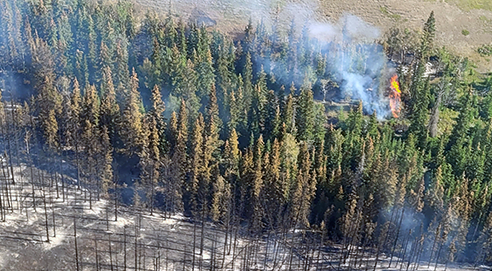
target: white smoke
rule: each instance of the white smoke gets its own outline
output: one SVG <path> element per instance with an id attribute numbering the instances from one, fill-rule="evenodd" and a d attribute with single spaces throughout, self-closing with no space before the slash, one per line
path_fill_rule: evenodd
<path id="1" fill-rule="evenodd" d="M 344 95 L 354 99 L 358 99 L 362 100 L 365 111 L 369 113 L 376 111 L 379 118 L 383 118 L 390 113 L 388 106 L 388 100 L 380 90 L 380 82 L 384 87 L 386 83 L 379 80 L 386 80 L 385 76 L 388 60 L 381 46 L 377 42 L 381 35 L 380 29 L 366 22 L 357 16 L 346 14 L 340 18 L 336 24 L 322 23 L 315 21 L 309 23 L 309 28 L 311 37 L 321 44 L 322 49 L 332 60 L 329 66 L 330 71 L 340 87 Z"/>
<path id="2" fill-rule="evenodd" d="M 312 0 L 295 1 L 265 0 L 254 0 L 250 1 L 236 0 L 218 0 L 216 1 L 204 1 L 200 4 L 202 9 L 208 5 L 210 9 L 216 10 L 217 7 L 228 7 L 220 12 L 226 13 L 230 12 L 235 13 L 239 10 L 255 23 L 262 22 L 268 30 L 275 23 L 281 27 L 280 31 L 286 34 L 293 19 L 295 23 L 297 36 L 299 36 L 303 28 L 307 27 L 315 53 L 320 52 L 328 58 L 327 65 L 331 75 L 331 80 L 336 82 L 340 87 L 343 95 L 348 99 L 358 99 L 362 100 L 365 112 L 370 113 L 376 111 L 379 118 L 384 118 L 390 114 L 388 99 L 384 95 L 385 88 L 388 83 L 388 61 L 382 48 L 377 41 L 381 38 L 381 32 L 378 28 L 351 14 L 344 14 L 335 22 L 329 22 L 321 14 L 318 1 Z M 261 65 L 273 67 L 283 65 L 270 59 L 263 58 Z M 300 74 L 311 74 L 315 67 L 305 68 L 311 70 L 301 70 Z M 292 78 L 285 78 L 284 85 L 290 85 Z M 299 85 L 303 82 L 295 82 Z"/>
<path id="3" fill-rule="evenodd" d="M 319 50 L 328 58 L 328 66 L 332 79 L 340 86 L 342 93 L 345 97 L 362 101 L 366 114 L 375 111 L 380 119 L 390 115 L 389 102 L 384 92 L 388 81 L 389 63 L 382 47 L 378 42 L 381 37 L 381 32 L 379 28 L 366 22 L 355 15 L 345 14 L 335 22 L 327 22 L 318 15 L 319 8 L 316 2 L 305 1 L 303 4 L 293 3 L 286 5 L 280 15 L 294 20 L 299 28 L 308 27 L 310 37 L 312 41 L 312 48 Z"/>

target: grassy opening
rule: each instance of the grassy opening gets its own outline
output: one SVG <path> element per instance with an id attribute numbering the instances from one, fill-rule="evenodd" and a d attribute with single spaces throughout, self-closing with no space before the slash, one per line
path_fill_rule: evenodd
<path id="1" fill-rule="evenodd" d="M 492 1 L 490 0 L 447 0 L 447 2 L 456 4 L 462 9 L 466 11 L 472 10 L 475 9 L 481 9 L 488 10 L 492 11 Z"/>

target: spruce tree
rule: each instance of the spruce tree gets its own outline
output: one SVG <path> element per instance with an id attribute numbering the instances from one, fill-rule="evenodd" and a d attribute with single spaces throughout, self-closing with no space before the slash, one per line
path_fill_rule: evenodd
<path id="1" fill-rule="evenodd" d="M 269 90 L 266 100 L 265 119 L 265 137 L 269 139 L 273 139 L 278 135 L 280 128 L 280 123 L 281 119 L 280 112 L 280 107 L 278 101 L 278 99 L 273 90 Z"/>
<path id="2" fill-rule="evenodd" d="M 164 116 L 165 106 L 161 93 L 160 89 L 156 84 L 152 90 L 151 101 L 150 115 L 153 120 L 151 121 L 155 122 L 155 126 L 158 139 L 158 147 L 160 152 L 164 153 L 166 146 L 166 139 L 165 134 L 166 128 L 166 124 Z"/>
<path id="3" fill-rule="evenodd" d="M 224 218 L 227 212 L 229 207 L 230 195 L 230 189 L 229 185 L 225 182 L 224 178 L 220 173 L 219 167 L 217 163 L 212 170 L 212 179 L 211 204 L 210 211 L 212 220 L 217 222 Z"/>
<path id="4" fill-rule="evenodd" d="M 262 135 L 261 134 L 256 143 L 254 154 L 254 162 L 252 174 L 251 185 L 251 197 L 250 195 L 252 212 L 251 223 L 250 227 L 254 231 L 260 230 L 262 227 L 262 219 L 264 215 L 264 211 L 262 207 L 262 200 L 260 197 L 264 186 L 263 179 L 263 160 L 264 144 Z"/>
<path id="5" fill-rule="evenodd" d="M 283 109 L 282 116 L 282 121 L 285 125 L 286 131 L 292 134 L 295 134 L 296 129 L 294 123 L 295 123 L 294 112 L 294 100 L 292 94 L 289 94 L 286 99 L 285 105 Z"/>
<path id="6" fill-rule="evenodd" d="M 101 192 L 104 196 L 108 193 L 108 189 L 113 181 L 113 150 L 112 146 L 110 142 L 109 131 L 105 125 L 101 130 L 101 135 L 100 140 L 102 160 L 99 164 L 100 166 L 99 173 L 99 177 L 101 181 Z"/>
<path id="7" fill-rule="evenodd" d="M 121 123 L 125 127 L 119 127 L 120 136 L 123 142 L 124 152 L 130 156 L 137 154 L 142 146 L 143 142 L 142 131 L 142 121 L 143 117 L 142 110 L 142 103 L 140 98 L 140 94 L 138 90 L 138 80 L 137 75 L 134 70 L 130 82 L 130 88 L 126 94 L 124 106 L 122 113 L 122 119 Z"/>
<path id="8" fill-rule="evenodd" d="M 196 66 L 197 78 L 198 93 L 199 97 L 204 97 L 208 94 L 210 89 L 215 82 L 214 70 L 213 66 L 211 53 L 210 48 L 208 43 L 204 38 L 206 30 L 201 30 L 203 34 L 202 34 L 200 38 L 199 47 L 197 53 L 197 57 L 198 57 Z"/>
<path id="9" fill-rule="evenodd" d="M 246 55 L 246 60 L 243 67 L 242 68 L 242 73 L 241 73 L 243 82 L 242 91 L 243 89 L 243 94 L 245 105 L 250 105 L 253 95 L 253 69 L 251 60 L 251 56 L 248 52 Z"/>
<path id="10" fill-rule="evenodd" d="M 100 113 L 100 103 L 98 95 L 95 86 L 91 85 L 85 89 L 82 103 L 81 120 L 82 122 L 86 121 L 90 122 L 92 126 L 98 126 Z"/>
<path id="11" fill-rule="evenodd" d="M 266 207 L 267 205 L 266 215 L 269 219 L 270 224 L 271 227 L 276 228 L 281 219 L 282 211 L 287 200 L 288 183 L 286 179 L 281 177 L 281 161 L 280 144 L 278 140 L 275 138 L 272 147 L 269 158 L 268 165 L 265 165 L 265 199 L 267 202 Z"/>
<path id="12" fill-rule="evenodd" d="M 435 32 L 435 23 L 434 12 L 431 13 L 424 27 L 423 36 L 422 35 L 420 50 L 418 56 L 418 60 L 415 65 L 410 92 L 412 99 L 410 108 L 410 112 L 412 117 L 412 122 L 409 128 L 409 133 L 413 133 L 418 138 L 419 146 L 422 150 L 426 147 L 428 132 L 427 126 L 428 116 L 428 110 L 430 99 L 429 79 L 425 80 L 423 76 L 425 72 L 426 66 L 431 53 Z"/>
<path id="13" fill-rule="evenodd" d="M 52 109 L 48 112 L 48 117 L 44 119 L 42 125 L 44 138 L 48 147 L 48 148 L 53 150 L 57 148 L 59 144 L 58 133 L 58 123 L 55 116 L 55 111 L 56 110 Z"/>
<path id="14" fill-rule="evenodd" d="M 100 120 L 99 122 L 101 126 L 106 126 L 111 140 L 112 144 L 115 144 L 118 131 L 117 131 L 120 120 L 121 120 L 119 102 L 118 104 L 116 93 L 113 82 L 112 77 L 111 71 L 109 67 L 105 67 L 103 70 L 103 73 L 101 85 L 101 93 L 100 116 Z"/>
<path id="15" fill-rule="evenodd" d="M 190 205 L 192 213 L 194 213 L 194 216 L 199 216 L 201 199 L 199 197 L 199 189 L 200 179 L 202 176 L 204 169 L 204 156 L 203 152 L 204 138 L 204 127 L 205 125 L 202 114 L 199 114 L 195 124 L 191 138 L 191 143 L 190 170 L 190 183 L 188 184 L 190 192 Z"/>
<path id="16" fill-rule="evenodd" d="M 185 183 L 186 178 L 186 174 L 188 171 L 188 157 L 187 153 L 188 131 L 188 116 L 186 106 L 184 100 L 181 100 L 181 104 L 178 118 L 177 120 L 176 141 L 172 157 L 174 170 L 173 171 L 174 173 L 172 186 L 173 188 L 174 210 L 179 211 L 183 209 L 182 203 L 183 191 L 183 187 Z M 173 118 L 170 119 L 173 121 Z"/>
<path id="17" fill-rule="evenodd" d="M 219 109 L 217 97 L 216 88 L 214 84 L 212 84 L 209 92 L 208 103 L 206 107 L 206 111 L 205 120 L 207 123 L 211 124 L 212 120 L 214 125 L 216 129 L 217 130 L 212 132 L 215 133 L 219 133 L 222 126 L 222 122 L 219 116 Z"/>
<path id="18" fill-rule="evenodd" d="M 171 155 L 173 154 L 176 146 L 178 134 L 178 119 L 175 111 L 173 111 L 170 118 L 166 131 L 166 139 L 169 145 L 168 150 Z"/>

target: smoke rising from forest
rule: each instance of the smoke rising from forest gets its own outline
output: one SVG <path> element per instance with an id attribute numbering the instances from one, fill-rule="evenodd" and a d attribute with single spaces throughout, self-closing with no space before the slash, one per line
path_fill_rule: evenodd
<path id="1" fill-rule="evenodd" d="M 388 66 L 388 60 L 382 47 L 378 42 L 381 37 L 381 32 L 378 28 L 351 14 L 345 14 L 336 22 L 327 22 L 317 14 L 318 6 L 316 2 L 307 2 L 302 4 L 292 3 L 280 7 L 277 1 L 253 1 L 248 7 L 255 11 L 251 18 L 261 21 L 266 25 L 273 24 L 277 21 L 286 20 L 292 20 L 296 26 L 296 36 L 304 37 L 306 29 L 309 37 L 309 47 L 314 54 L 321 53 L 326 60 L 326 70 L 324 76 L 339 86 L 341 94 L 331 98 L 343 100 L 361 100 L 366 113 L 370 114 L 375 111 L 380 119 L 391 115 L 389 108 L 389 100 L 386 96 L 386 89 L 388 85 L 389 79 L 394 72 Z M 316 67 L 303 66 L 299 68 L 300 78 L 295 83 L 299 86 L 303 84 L 304 77 L 312 74 Z M 289 76 L 280 81 L 285 85 L 290 85 L 294 79 Z M 268 60 L 271 64 L 276 65 L 275 60 Z M 324 78 L 311 78 L 315 81 Z M 274 13 L 276 6 L 279 9 Z"/>
<path id="2" fill-rule="evenodd" d="M 338 25 L 324 24 L 311 24 L 310 29 L 310 34 L 318 40 L 328 39 L 328 43 L 335 43 L 335 46 L 327 44 L 327 55 L 335 54 L 334 58 L 328 66 L 330 72 L 340 87 L 344 96 L 350 96 L 351 99 L 362 100 L 364 108 L 367 113 L 377 112 L 378 116 L 383 117 L 389 114 L 388 105 L 388 100 L 379 89 L 386 87 L 387 81 L 384 77 L 386 66 L 388 60 L 385 55 L 382 46 L 376 43 L 380 35 L 379 29 L 367 23 L 357 16 L 351 15 L 346 15 L 339 20 Z M 329 47 L 336 49 L 332 50 Z"/>

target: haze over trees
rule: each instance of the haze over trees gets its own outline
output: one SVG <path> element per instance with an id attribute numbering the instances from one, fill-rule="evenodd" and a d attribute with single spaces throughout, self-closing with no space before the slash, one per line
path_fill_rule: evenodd
<path id="1" fill-rule="evenodd" d="M 300 33 L 294 21 L 287 36 L 275 27 L 271 29 L 261 23 L 247 25 L 242 37 L 233 37 L 203 26 L 149 13 L 143 18 L 136 18 L 131 2 L 104 3 L 79 0 L 0 0 L 0 66 L 3 83 L 0 121 L 2 146 L 11 163 L 44 168 L 53 177 L 58 193 L 65 197 L 64 174 L 78 181 L 75 189 L 88 188 L 90 201 L 106 198 L 121 204 L 170 215 L 182 213 L 194 223 L 194 236 L 202 236 L 192 244 L 202 252 L 206 222 L 212 222 L 223 230 L 226 245 L 238 235 L 259 239 L 266 235 L 278 236 L 296 230 L 310 236 L 296 245 L 321 248 L 336 244 L 340 247 L 339 264 L 347 262 L 349 268 L 361 267 L 367 248 L 378 259 L 384 253 L 402 265 L 423 261 L 444 263 L 459 262 L 486 264 L 492 261 L 491 177 L 492 173 L 492 76 L 476 74 L 468 61 L 433 45 L 436 23 L 432 12 L 419 34 L 396 29 L 374 43 L 323 43 L 311 37 L 307 25 Z M 366 101 L 350 105 L 347 113 L 322 101 L 342 93 L 343 83 L 333 70 L 348 49 L 350 57 L 343 62 L 351 72 L 365 74 L 373 63 L 366 53 L 372 50 L 389 58 L 388 65 L 395 64 L 402 91 L 402 114 L 398 120 L 365 109 Z M 379 88 L 370 91 L 384 103 L 389 86 L 388 70 L 372 75 Z M 307 271 L 316 254 L 308 255 L 304 267 Z M 429 74 L 427 64 L 432 63 L 433 73 Z"/>

